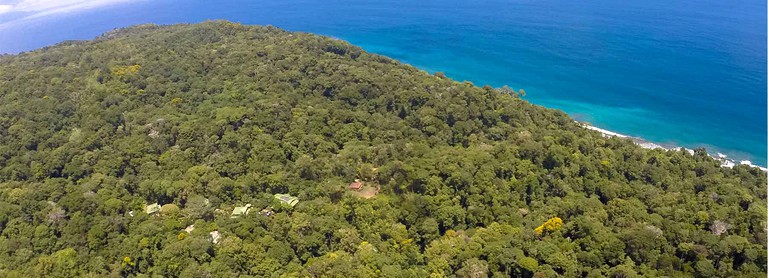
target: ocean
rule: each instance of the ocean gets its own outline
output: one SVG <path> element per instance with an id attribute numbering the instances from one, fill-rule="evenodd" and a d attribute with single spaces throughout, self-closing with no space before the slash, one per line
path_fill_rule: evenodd
<path id="1" fill-rule="evenodd" d="M 386 55 L 430 72 L 441 71 L 453 79 L 470 81 L 477 85 L 508 86 L 527 91 L 526 99 L 538 105 L 564 110 L 577 120 L 589 122 L 594 126 L 665 145 L 691 148 L 704 147 L 712 154 L 719 152 L 737 160 L 747 160 L 766 166 L 766 73 L 766 2 L 762 0 L 729 1 L 717 0 L 599 0 L 567 1 L 563 0 L 415 1 L 392 0 L 322 1 L 237 1 L 121 0 L 113 4 L 83 9 L 4 12 L 0 4 L 0 53 L 18 53 L 72 39 L 89 39 L 114 28 L 143 23 L 192 23 L 212 19 L 223 19 L 248 24 L 274 25 L 288 30 L 316 33 L 346 40 L 371 52 Z"/>

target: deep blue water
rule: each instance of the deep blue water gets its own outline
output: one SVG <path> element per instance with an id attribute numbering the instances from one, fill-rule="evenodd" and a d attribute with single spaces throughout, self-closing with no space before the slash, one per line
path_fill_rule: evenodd
<path id="1" fill-rule="evenodd" d="M 524 89 L 530 102 L 564 110 L 577 119 L 590 122 L 596 126 L 655 142 L 690 147 L 706 147 L 711 153 L 721 152 L 737 159 L 748 159 L 766 166 L 766 2 L 762 0 L 729 1 L 723 0 L 595 0 L 573 1 L 560 0 L 420 1 L 334 1 L 199 1 L 160 0 L 133 2 L 79 12 L 18 21 L 23 15 L 11 13 L 0 15 L 0 53 L 26 51 L 68 39 L 90 39 L 112 28 L 147 22 L 162 24 L 223 19 L 249 24 L 269 24 L 290 30 L 312 32 L 344 39 L 369 51 L 386 55 L 431 72 L 443 71 L 451 78 L 496 86 L 508 85 Z"/>

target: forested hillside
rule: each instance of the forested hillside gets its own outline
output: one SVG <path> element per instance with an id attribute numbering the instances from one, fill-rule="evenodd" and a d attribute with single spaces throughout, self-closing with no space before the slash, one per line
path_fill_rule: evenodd
<path id="1" fill-rule="evenodd" d="M 117 30 L 88 42 L 68 42 L 23 54 L 0 56 L 0 276 L 5 277 L 520 277 L 634 277 L 639 276 L 766 277 L 766 173 L 743 165 L 724 169 L 703 150 L 694 152 L 642 149 L 626 139 L 608 138 L 583 128 L 562 112 L 529 104 L 515 90 L 475 86 L 428 73 L 331 38 L 265 27 L 208 21 L 202 24 L 165 26 L 144 25 Z"/>

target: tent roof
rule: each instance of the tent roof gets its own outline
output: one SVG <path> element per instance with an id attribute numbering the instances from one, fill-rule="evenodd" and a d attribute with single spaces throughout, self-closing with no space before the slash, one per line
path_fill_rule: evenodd
<path id="1" fill-rule="evenodd" d="M 251 206 L 252 206 L 251 204 L 247 204 L 244 206 L 240 207 L 236 207 L 233 209 L 232 216 L 247 215 Z"/>
<path id="2" fill-rule="evenodd" d="M 286 204 L 290 205 L 291 206 L 295 206 L 299 201 L 299 199 L 288 194 L 274 194 L 275 198 Z"/>
<path id="3" fill-rule="evenodd" d="M 156 212 L 160 210 L 161 208 L 161 206 L 157 203 L 153 203 L 155 204 L 147 205 L 145 210 L 147 214 L 151 214 Z"/>

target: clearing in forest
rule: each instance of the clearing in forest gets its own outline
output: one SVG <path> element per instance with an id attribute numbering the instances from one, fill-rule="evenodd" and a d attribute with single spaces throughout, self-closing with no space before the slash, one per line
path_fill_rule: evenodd
<path id="1" fill-rule="evenodd" d="M 378 185 L 374 186 L 369 185 L 365 185 L 360 188 L 361 189 L 355 191 L 351 191 L 351 193 L 355 196 L 367 199 L 374 197 L 379 191 L 380 189 Z"/>

